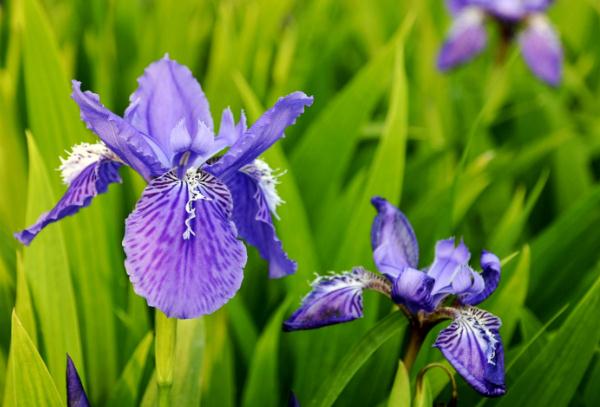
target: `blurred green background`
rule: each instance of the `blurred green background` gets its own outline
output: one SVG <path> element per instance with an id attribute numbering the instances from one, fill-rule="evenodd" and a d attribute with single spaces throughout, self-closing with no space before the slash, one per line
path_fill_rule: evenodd
<path id="1" fill-rule="evenodd" d="M 278 231 L 286 249 L 299 264 L 298 274 L 281 280 L 268 280 L 265 264 L 252 248 L 241 293 L 215 315 L 179 323 L 173 394 L 175 406 L 281 406 L 293 388 L 303 406 L 379 406 L 405 404 L 407 383 L 425 363 L 442 360 L 441 354 L 430 346 L 435 333 L 431 333 L 409 378 L 396 380 L 396 398 L 388 400 L 404 342 L 405 325 L 396 317 L 376 323 L 391 312 L 389 302 L 367 293 L 365 319 L 316 331 L 281 333 L 281 323 L 299 303 L 315 273 L 346 270 L 359 263 L 373 269 L 368 232 L 374 215 L 368 199 L 377 193 L 400 205 L 415 227 L 420 242 L 422 267 L 430 263 L 436 239 L 463 235 L 474 256 L 484 247 L 506 260 L 500 289 L 482 306 L 503 318 L 508 394 L 500 400 L 484 400 L 459 379 L 460 405 L 553 406 L 600 406 L 600 264 L 600 2 L 559 0 L 549 11 L 566 50 L 564 84 L 556 90 L 542 85 L 528 71 L 514 47 L 503 65 L 494 64 L 496 39 L 492 29 L 489 50 L 469 65 L 446 76 L 435 71 L 435 56 L 450 22 L 442 1 L 354 0 L 229 0 L 219 1 L 13 0 L 0 2 L 0 398 L 6 406 L 65 405 L 65 353 L 73 356 L 93 406 L 155 406 L 153 311 L 133 293 L 124 270 L 121 243 L 124 221 L 145 184 L 133 171 L 123 169 L 124 185 L 114 185 L 78 215 L 49 227 L 26 249 L 11 236 L 53 205 L 65 189 L 56 168 L 70 145 L 95 138 L 81 123 L 77 107 L 69 97 L 72 77 L 101 96 L 104 105 L 121 114 L 145 66 L 166 54 L 191 68 L 208 96 L 215 120 L 225 106 L 245 110 L 252 122 L 281 95 L 297 89 L 315 96 L 315 103 L 265 157 L 272 167 L 287 170 L 278 189 L 286 203 L 279 210 Z M 435 370 L 426 375 L 426 402 L 449 399 L 447 376 Z"/>

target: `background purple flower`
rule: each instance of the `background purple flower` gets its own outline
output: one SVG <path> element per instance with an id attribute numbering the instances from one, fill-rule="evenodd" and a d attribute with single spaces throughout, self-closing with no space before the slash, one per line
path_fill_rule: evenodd
<path id="1" fill-rule="evenodd" d="M 562 76 L 563 53 L 557 34 L 552 27 L 544 13 L 551 4 L 552 0 L 447 0 L 446 4 L 453 17 L 453 23 L 450 31 L 439 53 L 437 63 L 439 70 L 446 71 L 471 60 L 485 48 L 487 37 L 485 29 L 485 19 L 492 19 L 501 27 L 501 41 L 505 44 L 513 39 L 518 31 L 518 39 L 525 62 L 536 76 L 552 86 L 556 86 L 560 83 Z"/>

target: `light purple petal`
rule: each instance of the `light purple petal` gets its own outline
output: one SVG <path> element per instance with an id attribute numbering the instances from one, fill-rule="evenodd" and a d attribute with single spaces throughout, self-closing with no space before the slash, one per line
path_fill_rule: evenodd
<path id="1" fill-rule="evenodd" d="M 312 104 L 313 98 L 306 95 L 302 92 L 295 92 L 279 99 L 273 107 L 263 114 L 237 142 L 214 164 L 207 170 L 224 180 L 234 175 L 237 170 L 250 163 L 282 137 L 286 128 L 294 123 L 297 117 L 303 113 L 304 108 Z"/>
<path id="2" fill-rule="evenodd" d="M 522 0 L 524 5 L 524 7 L 527 11 L 532 12 L 542 12 L 546 10 L 554 1 L 555 0 Z"/>
<path id="3" fill-rule="evenodd" d="M 480 8 L 474 7 L 469 7 L 464 9 L 457 15 L 449 34 L 440 51 L 437 62 L 438 69 L 445 71 L 455 67 L 472 59 L 484 49 L 487 41 L 487 35 L 484 24 L 485 14 Z"/>
<path id="4" fill-rule="evenodd" d="M 481 287 L 480 291 L 474 290 L 470 293 L 460 296 L 460 300 L 463 304 L 476 305 L 480 303 L 490 296 L 494 292 L 498 285 L 500 280 L 501 268 L 500 262 L 497 256 L 490 252 L 483 251 L 480 260 L 481 266 L 482 268 Z"/>
<path id="5" fill-rule="evenodd" d="M 246 262 L 246 250 L 241 241 L 237 240 L 237 231 L 231 219 L 232 209 L 231 195 L 226 186 L 207 172 L 189 170 L 184 180 L 179 180 L 172 172 L 150 181 L 131 215 L 127 218 L 123 246 L 127 257 L 125 266 L 136 293 L 146 298 L 148 304 L 161 310 L 169 317 L 190 318 L 212 313 L 225 304 L 239 290 L 243 277 L 243 268 Z"/>
<path id="6" fill-rule="evenodd" d="M 68 354 L 67 357 L 66 382 L 67 388 L 67 407 L 88 407 L 90 405 L 78 373 L 74 364 L 70 356 Z"/>
<path id="7" fill-rule="evenodd" d="M 213 125 L 208 102 L 199 84 L 188 68 L 166 57 L 149 65 L 138 80 L 139 85 L 137 90 L 130 96 L 130 105 L 125 113 L 125 119 L 138 129 L 152 138 L 168 155 L 172 155 L 170 149 L 170 138 L 171 132 L 182 119 L 190 135 L 195 136 L 198 132 L 198 122 L 202 122 L 212 133 Z"/>
<path id="8" fill-rule="evenodd" d="M 399 275 L 404 268 L 409 267 L 416 268 L 418 264 L 419 251 L 416 237 L 413 229 L 410 223 L 404 214 L 386 200 L 380 197 L 373 197 L 371 202 L 378 212 L 373 222 L 371 230 L 371 241 L 374 259 L 379 271 L 393 280 Z"/>
<path id="9" fill-rule="evenodd" d="M 81 92 L 81 82 L 72 81 L 72 97 L 80 108 L 81 119 L 85 122 L 87 127 L 95 133 L 120 159 L 139 173 L 147 180 L 164 173 L 170 168 L 170 164 L 160 149 L 149 140 L 141 133 L 120 117 L 113 113 L 101 104 L 98 95 L 89 91 Z"/>
<path id="10" fill-rule="evenodd" d="M 558 36 L 548 21 L 545 16 L 539 14 L 530 17 L 527 21 L 527 27 L 519 37 L 521 48 L 525 61 L 532 71 L 536 76 L 550 85 L 555 86 L 560 84 L 562 77 L 563 51 Z"/>
<path id="11" fill-rule="evenodd" d="M 456 15 L 462 11 L 464 9 L 472 4 L 478 2 L 475 0 L 446 0 L 445 2 L 448 9 L 452 15 Z"/>
<path id="12" fill-rule="evenodd" d="M 514 22 L 524 18 L 527 13 L 527 10 L 523 0 L 487 0 L 483 6 L 490 13 L 501 20 L 504 20 L 508 22 Z"/>
<path id="13" fill-rule="evenodd" d="M 464 273 L 468 267 L 468 262 L 470 258 L 470 252 L 462 240 L 456 247 L 455 245 L 455 238 L 448 239 L 439 241 L 436 245 L 435 259 L 427 273 L 432 278 L 436 280 L 432 291 L 432 295 L 436 296 L 439 301 L 439 297 L 455 292 L 452 286 L 454 280 L 460 272 Z"/>
<path id="14" fill-rule="evenodd" d="M 357 266 L 350 272 L 337 275 L 319 277 L 312 284 L 312 291 L 303 299 L 300 307 L 283 325 L 284 331 L 290 331 L 310 329 L 351 321 L 363 317 L 363 290 L 369 288 L 388 293 L 391 289 L 388 281 Z"/>
<path id="15" fill-rule="evenodd" d="M 35 224 L 22 231 L 15 234 L 15 236 L 22 244 L 29 245 L 39 232 L 48 225 L 65 217 L 77 213 L 80 209 L 88 206 L 96 195 L 106 192 L 110 183 L 120 183 L 121 179 L 119 175 L 118 170 L 122 163 L 110 159 L 111 153 L 104 147 L 107 153 L 105 156 L 101 154 L 96 156 L 96 160 L 88 163 L 84 162 L 83 167 L 76 170 L 76 173 L 70 174 L 73 178 L 68 180 L 69 184 L 67 190 L 55 207 L 40 216 Z M 76 149 L 85 150 L 85 146 L 98 146 L 96 145 L 89 145 L 85 143 L 74 148 L 74 153 Z"/>
<path id="16" fill-rule="evenodd" d="M 485 311 L 472 307 L 456 309 L 455 319 L 448 327 L 441 331 L 434 345 L 441 350 L 444 356 L 454 367 L 461 376 L 476 390 L 484 395 L 491 397 L 503 395 L 506 391 L 505 385 L 504 356 L 503 344 L 499 332 L 501 321 L 497 317 Z"/>
<path id="17" fill-rule="evenodd" d="M 218 135 L 216 140 L 222 140 L 228 146 L 233 145 L 245 132 L 247 130 L 246 125 L 246 119 L 242 111 L 240 121 L 237 126 L 230 108 L 228 108 L 223 111 Z"/>
<path id="18" fill-rule="evenodd" d="M 276 233 L 269 208 L 264 194 L 259 185 L 259 180 L 255 178 L 262 175 L 238 171 L 227 184 L 231 192 L 234 204 L 233 211 L 233 219 L 237 227 L 240 236 L 248 243 L 257 248 L 261 256 L 269 262 L 269 277 L 278 278 L 294 273 L 297 267 L 296 263 L 288 258 Z"/>
<path id="19" fill-rule="evenodd" d="M 435 280 L 422 271 L 411 268 L 405 268 L 394 282 L 392 294 L 392 299 L 397 303 L 405 305 L 408 309 L 415 313 L 422 310 L 428 312 L 433 311 L 434 305 L 432 300 L 431 293 Z"/>

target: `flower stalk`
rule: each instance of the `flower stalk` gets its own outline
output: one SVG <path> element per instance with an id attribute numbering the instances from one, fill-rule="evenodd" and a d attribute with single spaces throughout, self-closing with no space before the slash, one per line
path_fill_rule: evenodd
<path id="1" fill-rule="evenodd" d="M 156 373 L 158 389 L 158 407 L 167 407 L 171 406 L 171 390 L 173 382 L 177 321 L 177 318 L 169 318 L 162 312 L 157 309 L 155 316 L 155 351 Z"/>

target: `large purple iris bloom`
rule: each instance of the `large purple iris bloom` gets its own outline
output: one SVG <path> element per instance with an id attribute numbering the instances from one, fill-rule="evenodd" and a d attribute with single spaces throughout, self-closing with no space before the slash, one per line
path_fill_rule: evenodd
<path id="1" fill-rule="evenodd" d="M 287 257 L 277 236 L 272 221 L 276 206 L 282 202 L 275 190 L 276 174 L 258 157 L 282 136 L 284 132 L 314 99 L 299 91 L 282 98 L 248 129 L 243 114 L 237 125 L 229 108 L 223 112 L 219 132 L 215 134 L 207 99 L 189 69 L 166 57 L 146 67 L 123 118 L 105 108 L 95 93 L 81 91 L 79 82 L 73 81 L 73 98 L 80 108 L 82 121 L 101 139 L 99 143 L 77 145 L 61 166 L 63 178 L 68 187 L 65 194 L 54 208 L 41 216 L 34 225 L 16 234 L 17 239 L 27 245 L 46 226 L 89 205 L 93 197 L 106 191 L 110 183 L 120 182 L 118 168 L 127 164 L 149 182 L 134 210 L 126 220 L 123 244 L 126 256 L 125 266 L 136 293 L 146 298 L 149 305 L 158 308 L 170 317 L 189 318 L 214 312 L 228 301 L 241 286 L 247 251 L 238 236 L 255 246 L 268 262 L 270 277 L 281 277 L 295 272 L 296 264 Z M 229 148 L 219 159 L 214 156 L 225 148 Z"/>
<path id="2" fill-rule="evenodd" d="M 484 25 L 486 18 L 496 21 L 500 27 L 502 40 L 505 43 L 513 39 L 517 33 L 522 53 L 526 63 L 537 77 L 549 84 L 555 86 L 559 84 L 562 76 L 563 53 L 558 37 L 544 13 L 554 0 L 446 0 L 447 5 L 454 18 L 454 22 L 449 34 L 438 56 L 438 69 L 445 71 L 470 60 L 477 55 L 484 49 L 487 39 L 486 29 Z"/>
<path id="3" fill-rule="evenodd" d="M 418 269 L 419 250 L 414 231 L 407 219 L 398 209 L 382 198 L 376 197 L 371 200 L 378 212 L 372 227 L 372 243 L 374 259 L 381 276 L 359 267 L 343 274 L 320 277 L 312 284 L 312 291 L 304 298 L 300 307 L 284 324 L 284 330 L 290 331 L 315 328 L 350 321 L 363 316 L 363 289 L 373 289 L 386 295 L 407 312 L 415 324 L 434 323 L 444 319 L 453 319 L 452 323 L 440 332 L 434 346 L 440 349 L 446 358 L 474 389 L 487 396 L 497 396 L 505 394 L 503 345 L 499 333 L 501 321 L 495 316 L 474 306 L 487 298 L 497 287 L 500 277 L 500 261 L 494 254 L 484 251 L 481 256 L 482 274 L 469 267 L 470 253 L 462 241 L 457 246 L 454 238 L 442 240 L 437 243 L 434 263 L 423 271 Z"/>

